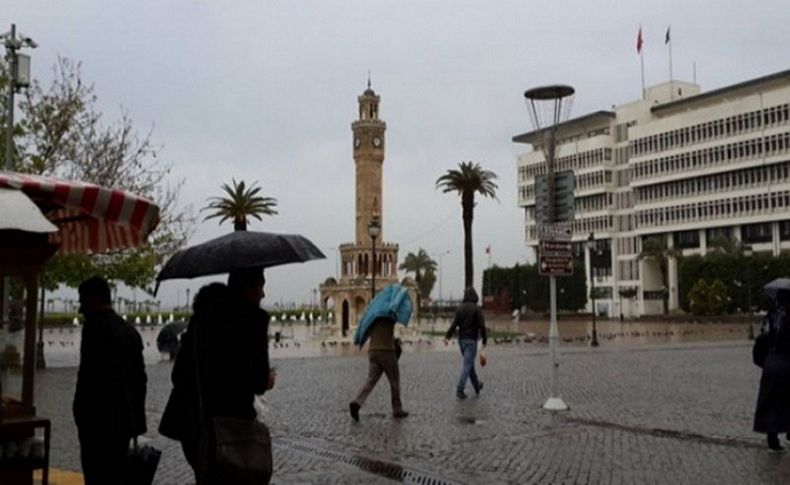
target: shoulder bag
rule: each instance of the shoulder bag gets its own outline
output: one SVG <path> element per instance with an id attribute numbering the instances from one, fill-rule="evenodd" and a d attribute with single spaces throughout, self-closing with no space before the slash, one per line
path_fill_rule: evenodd
<path id="1" fill-rule="evenodd" d="M 247 420 L 225 416 L 208 416 L 204 404 L 198 353 L 198 349 L 200 345 L 199 330 L 200 325 L 195 325 L 196 336 L 193 351 L 198 395 L 199 411 L 202 423 L 199 442 L 200 466 L 199 474 L 205 479 L 205 483 L 251 484 L 269 484 L 273 470 L 271 439 L 268 428 L 262 423 L 252 420 Z"/>

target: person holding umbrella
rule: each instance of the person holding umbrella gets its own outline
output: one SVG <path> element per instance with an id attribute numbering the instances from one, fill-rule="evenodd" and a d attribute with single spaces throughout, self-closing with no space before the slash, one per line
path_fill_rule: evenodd
<path id="1" fill-rule="evenodd" d="M 381 291 L 370 304 L 358 326 L 354 338 L 354 343 L 362 348 L 366 339 L 370 337 L 368 352 L 369 367 L 368 378 L 356 397 L 349 405 L 350 414 L 353 420 L 358 422 L 360 409 L 379 380 L 382 374 L 385 374 L 390 384 L 392 409 L 394 418 L 404 418 L 410 414 L 403 409 L 400 393 L 400 380 L 396 342 L 394 335 L 394 328 L 396 321 L 407 325 L 411 315 L 413 306 L 407 289 L 394 283 Z"/>
<path id="2" fill-rule="evenodd" d="M 790 282 L 778 289 L 777 280 L 766 285 L 764 289 L 767 296 L 775 298 L 776 308 L 765 317 L 759 338 L 767 340 L 767 354 L 762 363 L 762 372 L 754 422 L 754 431 L 767 434 L 768 447 L 772 452 L 782 453 L 786 450 L 781 446 L 778 437 L 780 433 L 790 433 Z"/>

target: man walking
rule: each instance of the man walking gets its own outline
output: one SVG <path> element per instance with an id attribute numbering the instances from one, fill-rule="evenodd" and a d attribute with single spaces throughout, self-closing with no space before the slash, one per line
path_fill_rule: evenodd
<path id="1" fill-rule="evenodd" d="M 370 340 L 368 353 L 369 359 L 369 374 L 367 380 L 355 400 L 350 403 L 349 408 L 352 419 L 359 422 L 359 410 L 384 372 L 390 384 L 392 409 L 394 418 L 402 418 L 407 417 L 409 413 L 403 410 L 400 394 L 399 369 L 394 334 L 395 319 L 386 317 L 379 317 L 372 323 L 370 331 Z"/>
<path id="2" fill-rule="evenodd" d="M 83 472 L 86 485 L 116 483 L 123 483 L 124 465 L 128 450 L 130 439 L 146 432 L 145 401 L 147 380 L 144 367 L 142 339 L 134 327 L 122 319 L 111 307 L 111 293 L 107 281 L 99 277 L 92 277 L 79 285 L 80 312 L 85 318 L 82 333 L 79 368 L 73 406 L 73 412 L 78 431 Z"/>
<path id="3" fill-rule="evenodd" d="M 483 383 L 479 381 L 475 369 L 475 359 L 477 352 L 477 340 L 482 338 L 482 345 L 484 349 L 487 343 L 487 337 L 484 318 L 481 308 L 477 305 L 478 297 L 473 287 L 469 287 L 465 291 L 463 302 L 458 308 L 454 319 L 444 338 L 445 346 L 457 329 L 459 345 L 463 358 L 463 364 L 461 374 L 458 382 L 456 395 L 460 399 L 468 398 L 465 391 L 467 377 L 471 382 L 477 396 L 483 388 Z"/>

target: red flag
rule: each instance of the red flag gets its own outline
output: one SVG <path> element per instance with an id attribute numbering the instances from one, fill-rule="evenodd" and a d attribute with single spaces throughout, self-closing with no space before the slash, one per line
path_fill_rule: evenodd
<path id="1" fill-rule="evenodd" d="M 636 46 L 638 55 L 639 54 L 641 54 L 643 43 L 642 30 L 640 25 Z"/>
<path id="2" fill-rule="evenodd" d="M 492 246 L 488 245 L 485 250 L 486 255 L 491 253 L 491 247 Z"/>

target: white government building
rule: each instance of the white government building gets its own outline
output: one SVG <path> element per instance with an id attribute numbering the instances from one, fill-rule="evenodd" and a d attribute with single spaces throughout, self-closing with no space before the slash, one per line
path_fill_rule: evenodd
<path id="1" fill-rule="evenodd" d="M 790 69 L 704 93 L 698 85 L 674 80 L 645 89 L 643 99 L 565 121 L 558 126 L 555 171 L 574 170 L 576 178 L 575 219 L 572 224 L 575 255 L 583 255 L 588 275 L 594 274 L 596 287 L 604 294 L 595 302 L 598 314 L 614 317 L 662 313 L 664 291 L 668 291 L 669 310 L 679 308 L 677 260 L 669 257 L 666 290 L 657 259 L 638 259 L 644 239 L 666 236 L 667 246 L 685 254 L 705 254 L 713 242 L 726 238 L 752 246 L 752 251 L 777 255 L 790 247 Z M 545 159 L 540 147 L 540 133 L 535 131 L 515 136 L 513 142 L 531 144 L 533 150 L 518 157 L 518 205 L 524 208 L 526 245 L 536 248 L 538 242 L 535 216 L 534 175 L 545 173 Z M 597 251 L 592 259 L 584 244 L 593 232 Z M 636 289 L 636 297 L 626 298 L 620 294 L 622 288 Z"/>

